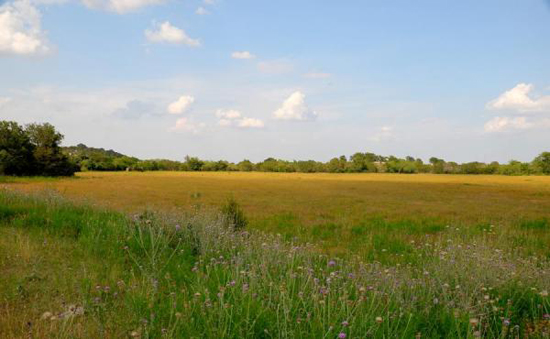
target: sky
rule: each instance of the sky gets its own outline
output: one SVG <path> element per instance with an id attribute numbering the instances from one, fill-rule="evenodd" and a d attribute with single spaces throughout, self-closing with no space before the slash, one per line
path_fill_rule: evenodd
<path id="1" fill-rule="evenodd" d="M 65 136 L 64 145 L 83 144 L 110 149 L 141 158 L 163 158 L 181 160 L 187 155 L 208 159 L 260 161 L 268 157 L 296 160 L 327 160 L 336 156 L 365 152 L 427 159 L 432 156 L 454 161 L 529 161 L 543 151 L 550 151 L 550 0 L 387 0 L 330 1 L 326 0 L 0 0 L 0 119 L 22 123 L 50 122 Z"/>

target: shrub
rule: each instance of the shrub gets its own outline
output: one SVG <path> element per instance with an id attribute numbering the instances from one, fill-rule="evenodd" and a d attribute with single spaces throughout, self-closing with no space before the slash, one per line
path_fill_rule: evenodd
<path id="1" fill-rule="evenodd" d="M 232 197 L 227 200 L 227 201 L 221 210 L 223 217 L 227 224 L 235 230 L 240 230 L 244 229 L 247 225 L 248 221 L 241 207 L 235 199 Z"/>

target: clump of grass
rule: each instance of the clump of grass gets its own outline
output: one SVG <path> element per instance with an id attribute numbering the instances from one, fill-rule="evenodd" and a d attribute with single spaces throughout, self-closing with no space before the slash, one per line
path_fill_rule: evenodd
<path id="1" fill-rule="evenodd" d="M 550 228 L 550 221 L 546 218 L 540 218 L 542 219 L 529 220 L 525 220 L 520 222 L 520 228 L 530 230 L 545 230 Z"/>
<path id="2" fill-rule="evenodd" d="M 232 228 L 237 231 L 245 229 L 248 224 L 248 220 L 243 210 L 239 204 L 234 197 L 230 197 L 222 207 L 221 212 L 223 216 L 226 223 Z"/>

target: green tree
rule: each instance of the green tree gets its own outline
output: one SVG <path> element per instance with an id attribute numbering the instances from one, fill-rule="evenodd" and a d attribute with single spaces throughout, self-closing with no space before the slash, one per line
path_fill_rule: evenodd
<path id="1" fill-rule="evenodd" d="M 36 173 L 40 175 L 51 176 L 68 176 L 73 175 L 76 170 L 76 166 L 70 162 L 67 156 L 61 150 L 60 144 L 63 139 L 63 135 L 56 131 L 53 125 L 47 123 L 42 124 L 30 124 L 26 126 L 26 131 L 31 142 L 34 146 L 33 154 L 36 162 Z"/>
<path id="2" fill-rule="evenodd" d="M 550 174 L 550 152 L 543 152 L 538 156 L 534 159 L 533 164 L 534 162 L 535 166 L 539 168 L 542 173 L 546 174 Z"/>
<path id="3" fill-rule="evenodd" d="M 7 121 L 0 121 L 0 174 L 7 175 L 34 175 L 36 168 L 36 162 L 34 158 L 34 147 L 27 133 L 20 125 L 15 122 Z"/>
<path id="4" fill-rule="evenodd" d="M 186 163 L 189 170 L 192 171 L 201 171 L 203 166 L 204 166 L 204 161 L 202 161 L 196 157 L 192 157 L 186 156 L 185 159 L 185 163 Z"/>

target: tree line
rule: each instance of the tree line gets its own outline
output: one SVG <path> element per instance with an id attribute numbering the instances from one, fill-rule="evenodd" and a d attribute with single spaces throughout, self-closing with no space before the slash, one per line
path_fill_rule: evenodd
<path id="1" fill-rule="evenodd" d="M 196 157 L 186 156 L 183 162 L 163 159 L 142 160 L 110 150 L 88 147 L 83 144 L 70 147 L 59 147 L 63 137 L 51 124 L 31 124 L 23 127 L 14 122 L 1 121 L 0 126 L 0 174 L 13 175 L 46 175 L 50 176 L 71 175 L 76 171 L 231 171 L 291 172 L 312 173 L 322 172 L 331 173 L 393 173 L 478 174 L 526 175 L 539 174 L 550 174 L 550 152 L 543 152 L 530 162 L 511 161 L 505 164 L 494 162 L 488 163 L 478 162 L 458 163 L 433 157 L 426 164 L 422 159 L 409 156 L 402 158 L 358 152 L 348 157 L 343 155 L 324 162 L 311 160 L 303 161 L 292 161 L 277 159 L 271 157 L 257 163 L 246 160 L 236 163 L 221 160 L 217 161 L 203 160 Z"/>

